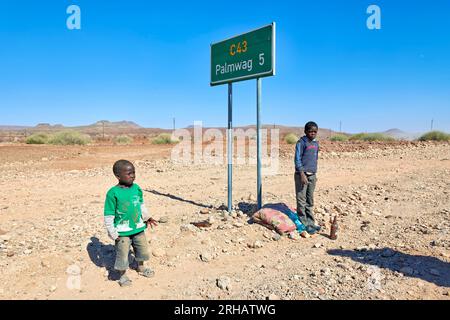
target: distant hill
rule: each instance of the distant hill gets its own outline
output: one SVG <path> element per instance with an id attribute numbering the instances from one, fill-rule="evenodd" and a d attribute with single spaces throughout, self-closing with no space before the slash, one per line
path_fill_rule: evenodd
<path id="1" fill-rule="evenodd" d="M 86 126 L 81 126 L 78 128 L 85 127 L 96 127 L 100 126 L 102 127 L 104 125 L 108 127 L 127 128 L 135 129 L 139 129 L 144 128 L 134 122 L 130 121 L 125 121 L 112 122 L 105 120 L 100 120 L 93 124 Z"/>
<path id="2" fill-rule="evenodd" d="M 294 133 L 300 137 L 300 136 L 304 135 L 304 127 L 295 127 L 279 125 L 275 125 L 263 124 L 261 129 L 278 129 L 280 138 L 284 138 L 284 136 L 290 133 Z M 329 129 L 323 128 L 319 128 L 318 137 L 320 139 L 328 139 L 333 135 L 337 133 Z M 236 126 L 232 128 L 237 129 L 244 129 L 242 130 L 255 129 L 256 131 L 256 125 L 247 125 L 245 126 Z M 186 130 L 192 131 L 194 127 L 191 125 L 185 128 Z M 215 127 L 215 128 L 225 132 L 226 128 L 224 127 Z M 211 128 L 209 127 L 203 127 L 203 131 Z"/>
<path id="3" fill-rule="evenodd" d="M 0 125 L 0 131 L 14 131 L 25 130 L 31 128 L 33 128 L 29 126 L 25 126 L 7 125 Z"/>
<path id="4" fill-rule="evenodd" d="M 381 133 L 391 137 L 398 140 L 408 140 L 408 141 L 417 139 L 418 138 L 423 134 L 421 133 L 412 133 L 406 132 L 396 128 L 392 129 L 390 129 Z"/>

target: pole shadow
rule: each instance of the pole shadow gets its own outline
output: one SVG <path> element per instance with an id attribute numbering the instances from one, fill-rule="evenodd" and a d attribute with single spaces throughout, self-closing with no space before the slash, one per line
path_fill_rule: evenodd
<path id="1" fill-rule="evenodd" d="M 360 251 L 334 249 L 326 251 L 331 255 L 344 257 L 348 257 L 357 262 L 371 265 L 401 273 L 405 276 L 416 278 L 418 278 L 442 287 L 450 287 L 450 263 L 446 262 L 434 257 L 408 254 L 388 248 L 383 248 L 379 249 Z"/>
<path id="2" fill-rule="evenodd" d="M 154 195 L 167 197 L 173 200 L 184 202 L 200 207 L 211 209 L 215 208 L 214 207 L 214 206 L 196 202 L 191 200 L 187 200 L 178 196 L 173 195 L 169 193 L 162 193 L 156 190 L 146 189 L 144 191 L 154 194 Z"/>

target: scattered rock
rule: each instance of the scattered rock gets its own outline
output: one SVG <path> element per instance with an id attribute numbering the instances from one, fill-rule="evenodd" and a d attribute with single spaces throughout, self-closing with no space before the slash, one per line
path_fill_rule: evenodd
<path id="1" fill-rule="evenodd" d="M 440 274 L 439 270 L 435 269 L 430 269 L 429 272 L 430 274 L 436 276 L 440 276 Z"/>
<path id="2" fill-rule="evenodd" d="M 262 248 L 263 247 L 263 243 L 261 241 L 257 240 L 255 242 L 248 244 L 248 247 L 254 249 Z"/>
<path id="3" fill-rule="evenodd" d="M 413 275 L 414 271 L 414 269 L 410 267 L 406 266 L 404 267 L 403 267 L 399 270 L 402 274 L 410 276 L 411 275 Z"/>
<path id="4" fill-rule="evenodd" d="M 217 279 L 216 278 L 216 283 L 217 287 L 218 287 L 223 290 L 230 291 L 232 288 L 231 284 L 231 280 L 229 277 L 223 276 Z"/>
<path id="5" fill-rule="evenodd" d="M 320 243 L 315 243 L 313 247 L 315 248 L 319 248 L 323 245 Z"/>
<path id="6" fill-rule="evenodd" d="M 49 289 L 50 292 L 52 292 L 56 291 L 57 287 L 56 285 L 52 285 Z"/>
<path id="7" fill-rule="evenodd" d="M 41 262 L 41 266 L 47 268 L 51 267 L 50 266 L 50 262 L 46 260 L 42 260 Z"/>
<path id="8" fill-rule="evenodd" d="M 155 257 L 161 257 L 165 255 L 166 255 L 166 253 L 164 249 L 160 248 L 156 248 L 152 250 L 152 255 Z"/>
<path id="9" fill-rule="evenodd" d="M 210 262 L 212 259 L 212 255 L 208 252 L 202 252 L 200 255 L 200 257 L 201 261 L 206 262 Z"/>
<path id="10" fill-rule="evenodd" d="M 166 216 L 161 217 L 158 221 L 160 223 L 165 224 L 163 223 L 167 223 L 169 222 L 169 218 Z"/>
<path id="11" fill-rule="evenodd" d="M 265 300 L 280 300 L 280 297 L 275 294 L 271 293 L 273 294 L 271 294 L 265 298 L 267 299 Z"/>
<path id="12" fill-rule="evenodd" d="M 209 214 L 210 212 L 210 210 L 206 209 L 201 209 L 200 212 L 200 214 Z"/>
<path id="13" fill-rule="evenodd" d="M 237 228 L 240 228 L 244 226 L 244 224 L 240 222 L 237 222 L 233 223 L 233 226 Z"/>
<path id="14" fill-rule="evenodd" d="M 274 235 L 273 233 L 272 240 L 277 241 L 279 241 L 281 239 L 281 235 L 277 233 L 275 233 Z"/>
<path id="15" fill-rule="evenodd" d="M 185 224 L 180 226 L 180 231 L 185 232 L 195 232 L 199 229 L 197 227 L 191 224 Z"/>
<path id="16" fill-rule="evenodd" d="M 394 256 L 397 253 L 393 250 L 388 248 L 382 251 L 381 256 L 386 258 Z"/>
<path id="17" fill-rule="evenodd" d="M 73 276 L 77 276 L 81 275 L 81 269 L 78 265 L 74 264 L 72 265 L 71 265 L 66 269 L 66 273 L 69 275 Z"/>
<path id="18" fill-rule="evenodd" d="M 7 234 L 4 234 L 0 236 L 0 242 L 7 242 L 11 240 L 11 236 Z"/>

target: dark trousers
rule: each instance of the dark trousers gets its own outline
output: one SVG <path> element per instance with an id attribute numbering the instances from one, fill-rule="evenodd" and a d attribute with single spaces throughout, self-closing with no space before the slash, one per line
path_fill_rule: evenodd
<path id="1" fill-rule="evenodd" d="M 315 225 L 315 219 L 313 214 L 314 198 L 314 192 L 316 184 L 316 174 L 311 175 L 307 176 L 308 184 L 304 185 L 301 181 L 300 173 L 296 172 L 294 175 L 296 195 L 297 213 L 301 222 L 306 226 L 311 225 Z"/>

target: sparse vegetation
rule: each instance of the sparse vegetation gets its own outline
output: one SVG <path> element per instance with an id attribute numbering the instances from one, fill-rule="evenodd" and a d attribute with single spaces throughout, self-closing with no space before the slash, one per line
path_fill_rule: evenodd
<path id="1" fill-rule="evenodd" d="M 126 135 L 118 135 L 114 140 L 114 141 L 116 144 L 125 145 L 131 144 L 133 142 L 133 138 Z"/>
<path id="2" fill-rule="evenodd" d="M 299 139 L 297 135 L 294 133 L 290 133 L 285 136 L 284 141 L 288 144 L 295 144 L 298 140 Z"/>
<path id="3" fill-rule="evenodd" d="M 436 131 L 432 131 L 424 134 L 419 138 L 419 141 L 450 141 L 450 134 L 444 133 L 446 132 Z"/>
<path id="4" fill-rule="evenodd" d="M 337 134 L 333 136 L 329 139 L 332 141 L 337 142 L 342 142 L 347 141 L 349 140 L 348 136 L 341 134 Z"/>
<path id="5" fill-rule="evenodd" d="M 394 141 L 395 139 L 391 137 L 384 134 L 378 133 L 357 133 L 359 134 L 352 135 L 349 139 L 349 140 L 354 141 Z"/>
<path id="6" fill-rule="evenodd" d="M 35 133 L 37 134 L 32 134 L 32 135 L 26 138 L 26 144 L 45 144 L 48 142 L 49 138 L 49 137 L 47 134 L 43 133 Z"/>
<path id="7" fill-rule="evenodd" d="M 80 132 L 69 130 L 65 131 L 59 132 L 50 137 L 49 141 L 48 142 L 49 144 L 60 145 L 85 145 L 91 142 L 91 138 L 87 135 L 85 134 L 81 134 Z"/>
<path id="8" fill-rule="evenodd" d="M 178 141 L 180 140 L 172 139 L 172 135 L 168 133 L 162 133 L 152 140 L 153 145 L 154 144 L 172 144 L 180 142 Z"/>

